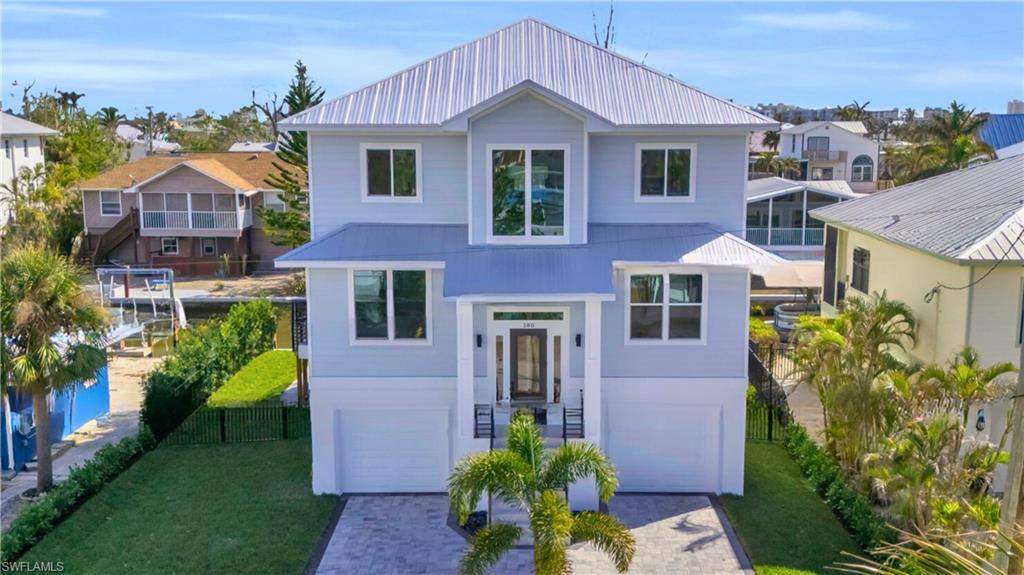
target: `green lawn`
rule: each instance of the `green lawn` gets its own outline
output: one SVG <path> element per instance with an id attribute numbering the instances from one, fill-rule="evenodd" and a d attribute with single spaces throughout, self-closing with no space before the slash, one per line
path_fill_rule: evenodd
<path id="1" fill-rule="evenodd" d="M 208 404 L 212 406 L 228 406 L 261 401 L 277 398 L 295 379 L 296 373 L 295 369 L 296 359 L 294 353 L 288 350 L 273 350 L 264 353 L 254 359 L 236 373 L 215 392 L 209 397 Z"/>
<path id="2" fill-rule="evenodd" d="M 313 496 L 310 483 L 311 450 L 308 440 L 193 446 L 164 446 L 152 451 L 81 507 L 21 559 L 28 561 L 63 561 L 66 572 L 78 574 L 250 573 L 302 574 L 309 556 L 325 528 L 338 501 L 335 496 Z"/>
<path id="3" fill-rule="evenodd" d="M 721 502 L 758 575 L 790 575 L 812 573 L 829 573 L 823 568 L 844 559 L 840 552 L 860 553 L 855 543 L 825 503 L 804 478 L 798 466 L 781 444 L 748 440 L 746 453 L 744 497 L 722 496 Z"/>

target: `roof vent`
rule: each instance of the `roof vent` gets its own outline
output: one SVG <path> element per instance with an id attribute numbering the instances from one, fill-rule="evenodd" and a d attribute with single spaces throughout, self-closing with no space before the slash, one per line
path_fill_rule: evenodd
<path id="1" fill-rule="evenodd" d="M 900 216 L 898 215 L 893 215 L 892 217 L 892 221 L 884 227 L 887 229 L 892 226 L 898 224 L 900 221 Z"/>

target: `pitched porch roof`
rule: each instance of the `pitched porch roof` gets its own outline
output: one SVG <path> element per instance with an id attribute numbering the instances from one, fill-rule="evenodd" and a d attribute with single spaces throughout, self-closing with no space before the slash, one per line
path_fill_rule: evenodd
<path id="1" fill-rule="evenodd" d="M 468 245 L 468 226 L 451 224 L 358 224 L 347 225 L 328 235 L 279 257 L 275 266 L 285 268 L 320 267 L 347 267 L 359 262 L 415 262 L 445 268 L 444 297 L 449 298 L 470 295 L 538 295 L 567 294 L 614 295 L 613 266 L 632 264 L 660 265 L 678 263 L 700 265 L 745 267 L 761 271 L 783 264 L 785 260 L 730 234 L 721 232 L 706 224 L 590 224 L 588 244 L 549 246 Z"/>

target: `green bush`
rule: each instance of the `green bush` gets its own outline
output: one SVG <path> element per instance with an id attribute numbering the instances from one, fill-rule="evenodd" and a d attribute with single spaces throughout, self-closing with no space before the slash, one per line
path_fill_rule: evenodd
<path id="1" fill-rule="evenodd" d="M 144 394 L 141 419 L 150 428 L 157 439 L 162 439 L 196 409 L 230 377 L 257 356 L 273 348 L 276 329 L 275 311 L 269 300 L 262 299 L 234 305 L 223 320 L 212 320 L 183 333 L 173 354 L 144 381 Z"/>
<path id="2" fill-rule="evenodd" d="M 864 495 L 852 486 L 836 461 L 817 446 L 807 433 L 805 428 L 792 422 L 787 429 L 785 439 L 786 446 L 816 490 L 830 505 L 843 524 L 862 548 L 870 551 L 887 542 L 895 541 L 895 533 L 882 517 L 878 515 Z"/>
<path id="3" fill-rule="evenodd" d="M 295 354 L 288 350 L 272 350 L 259 355 L 231 377 L 227 382 L 211 395 L 207 403 L 211 406 L 221 407 L 276 399 L 295 379 Z"/>
<path id="4" fill-rule="evenodd" d="M 13 561 L 30 548 L 84 502 L 97 493 L 108 483 L 129 467 L 146 451 L 155 446 L 155 439 L 149 430 L 143 426 L 137 436 L 124 438 L 118 443 L 105 446 L 98 450 L 91 459 L 82 465 L 73 467 L 67 479 L 55 487 L 35 502 L 25 505 L 8 530 L 4 532 L 0 552 L 0 561 Z"/>
<path id="5" fill-rule="evenodd" d="M 749 320 L 749 335 L 750 339 L 761 345 L 777 344 L 780 340 L 779 335 L 772 326 L 757 318 L 751 317 Z"/>

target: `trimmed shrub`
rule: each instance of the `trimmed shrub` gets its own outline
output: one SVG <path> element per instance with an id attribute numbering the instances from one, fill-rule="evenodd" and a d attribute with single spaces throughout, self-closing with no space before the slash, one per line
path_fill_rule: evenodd
<path id="1" fill-rule="evenodd" d="M 56 486 L 36 501 L 24 506 L 3 537 L 0 561 L 14 561 L 47 534 L 72 512 L 130 466 L 144 453 L 155 446 L 155 439 L 149 430 L 143 426 L 137 436 L 124 438 L 118 443 L 105 446 L 98 450 L 91 459 L 80 466 L 73 467 L 67 479 Z"/>
<path id="2" fill-rule="evenodd" d="M 780 343 L 780 337 L 772 326 L 757 318 L 751 317 L 749 320 L 749 338 L 760 345 L 770 345 Z"/>
<path id="3" fill-rule="evenodd" d="M 798 424 L 792 423 L 786 428 L 785 445 L 815 489 L 829 504 L 842 523 L 862 548 L 870 551 L 885 543 L 895 541 L 896 533 L 874 509 L 865 496 L 852 486 L 836 461 L 821 449 L 817 445 L 809 436 L 805 428 Z"/>
<path id="4" fill-rule="evenodd" d="M 160 440 L 178 426 L 231 376 L 254 358 L 273 348 L 276 329 L 275 311 L 269 300 L 261 299 L 233 305 L 224 320 L 212 320 L 183 333 L 174 352 L 159 369 L 152 372 L 144 383 L 144 394 L 141 419 Z"/>
<path id="5" fill-rule="evenodd" d="M 272 400 L 276 399 L 295 379 L 295 354 L 289 350 L 272 350 L 262 354 L 251 361 L 235 374 L 209 398 L 207 404 L 214 407 L 220 407 Z"/>

